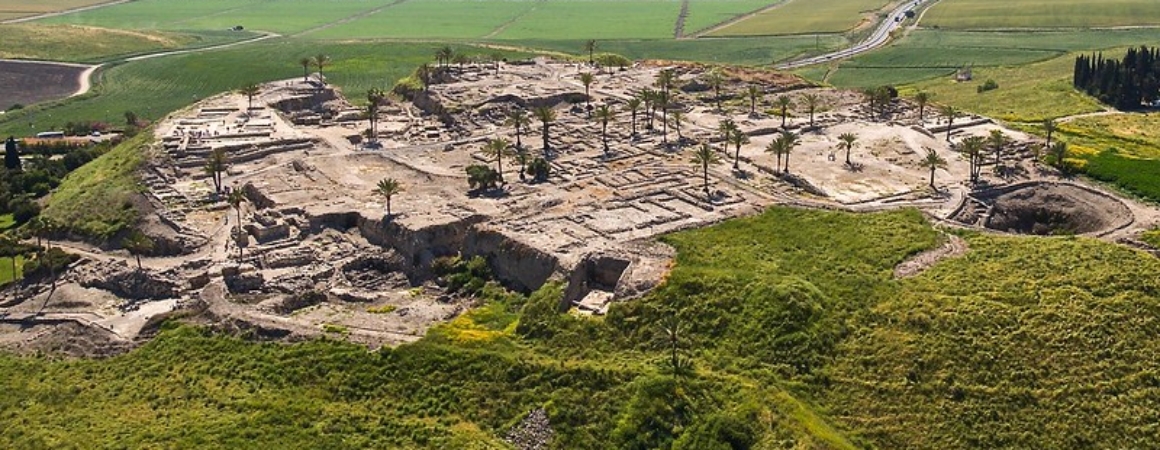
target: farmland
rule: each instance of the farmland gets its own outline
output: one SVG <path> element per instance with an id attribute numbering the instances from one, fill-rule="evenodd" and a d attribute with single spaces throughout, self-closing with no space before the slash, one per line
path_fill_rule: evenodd
<path id="1" fill-rule="evenodd" d="M 1039 28 L 1075 28 L 1141 26 L 1160 26 L 1160 10 L 1154 0 L 1053 0 L 1049 2 L 1030 0 L 945 0 L 932 7 L 924 19 L 923 26 L 950 29 L 1016 29 Z"/>
<path id="2" fill-rule="evenodd" d="M 45 101 L 69 96 L 77 91 L 79 87 L 78 77 L 85 69 L 80 67 L 50 64 L 15 62 L 0 62 L 0 84 L 6 87 L 5 97 L 0 98 L 0 110 L 6 110 L 16 105 L 29 105 Z M 11 93 L 7 92 L 8 87 L 14 87 Z"/>
<path id="3" fill-rule="evenodd" d="M 0 25 L 0 58 L 47 60 L 90 63 L 101 62 L 115 57 L 183 47 L 211 45 L 249 35 L 244 33 L 211 33 L 195 35 L 165 32 L 142 32 L 69 25 L 43 25 L 15 24 L 11 25 Z"/>
<path id="4" fill-rule="evenodd" d="M 0 20 L 10 19 L 70 9 L 104 3 L 109 0 L 39 0 L 35 1 L 19 0 L 0 0 Z"/>
<path id="5" fill-rule="evenodd" d="M 790 0 L 782 5 L 765 11 L 722 28 L 708 35 L 716 37 L 804 34 L 819 33 L 843 33 L 867 22 L 869 18 L 877 17 L 874 13 L 890 4 L 885 0 Z"/>

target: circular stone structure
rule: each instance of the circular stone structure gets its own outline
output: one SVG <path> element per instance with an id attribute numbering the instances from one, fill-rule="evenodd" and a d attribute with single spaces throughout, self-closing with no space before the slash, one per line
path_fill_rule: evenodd
<path id="1" fill-rule="evenodd" d="M 1036 183 L 999 189 L 974 195 L 976 199 L 989 206 L 989 212 L 984 219 L 982 225 L 987 228 L 1008 233 L 1039 235 L 1078 234 L 1099 234 L 1128 225 L 1135 219 L 1130 209 L 1119 199 L 1092 189 L 1072 184 L 1058 183 Z"/>

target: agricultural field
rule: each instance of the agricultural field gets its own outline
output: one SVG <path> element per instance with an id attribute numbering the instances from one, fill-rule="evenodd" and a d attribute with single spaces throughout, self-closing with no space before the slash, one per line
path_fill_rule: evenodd
<path id="1" fill-rule="evenodd" d="M 0 119 L 0 134 L 24 134 L 55 129 L 69 121 L 97 120 L 111 123 L 120 120 L 125 111 L 134 111 L 141 119 L 154 120 L 203 98 L 239 88 L 247 84 L 302 76 L 302 68 L 297 64 L 300 58 L 323 53 L 329 55 L 333 61 L 324 71 L 330 82 L 356 98 L 371 87 L 390 88 L 399 79 L 410 74 L 418 65 L 431 61 L 436 44 L 394 43 L 388 46 L 373 42 L 343 44 L 302 40 L 285 40 L 273 42 L 268 41 L 232 48 L 152 59 L 118 65 L 98 72 L 93 94 L 8 113 Z M 456 50 L 468 53 L 491 53 L 493 50 L 478 50 L 465 46 L 454 46 Z"/>
<path id="2" fill-rule="evenodd" d="M 787 36 L 717 39 L 649 40 L 612 40 L 598 41 L 598 51 L 616 53 L 632 59 L 650 59 L 691 61 L 758 66 L 791 58 L 827 52 L 845 46 L 849 41 L 838 35 L 817 36 Z M 583 53 L 584 40 L 565 41 L 549 40 L 522 40 L 519 44 L 530 48 L 550 50 L 573 54 Z M 502 45 L 504 41 L 490 41 Z"/>
<path id="3" fill-rule="evenodd" d="M 0 85 L 5 86 L 5 94 L 0 100 L 0 110 L 6 110 L 18 105 L 25 106 L 69 96 L 77 92 L 80 86 L 79 77 L 84 71 L 85 67 L 45 63 L 11 62 L 0 62 Z M 22 113 L 18 111 L 12 111 L 0 117 L 0 120 L 9 119 Z M 21 129 L 14 129 L 8 133 L 22 134 L 28 131 Z"/>
<path id="4" fill-rule="evenodd" d="M 1053 0 L 1048 2 L 1036 0 L 944 0 L 932 6 L 923 19 L 923 26 L 947 29 L 1017 29 L 1040 28 L 1080 28 L 1136 26 L 1160 26 L 1160 10 L 1154 0 Z"/>
<path id="5" fill-rule="evenodd" d="M 711 32 L 708 36 L 721 37 L 837 33 L 847 32 L 876 17 L 875 13 L 890 4 L 891 0 L 788 0 L 780 6 L 770 9 Z"/>
<path id="6" fill-rule="evenodd" d="M 742 15 L 755 12 L 779 4 L 782 0 L 692 0 L 690 4 L 684 27 L 685 35 L 689 35 L 732 20 Z"/>
<path id="7" fill-rule="evenodd" d="M 0 26 L 0 58 L 46 60 L 69 62 L 94 63 L 105 61 L 115 57 L 176 48 L 210 45 L 237 38 L 241 35 L 219 33 L 215 34 L 197 35 L 151 31 L 143 32 L 70 25 L 47 25 L 14 24 Z"/>
<path id="8" fill-rule="evenodd" d="M 602 1 L 581 1 L 549 1 L 543 3 L 494 36 L 499 39 L 516 40 L 550 36 L 561 39 L 624 39 L 631 38 L 648 39 L 673 38 L 675 26 L 681 3 L 664 0 L 636 0 L 628 2 Z"/>
<path id="9" fill-rule="evenodd" d="M 1156 202 L 1160 202 L 1160 136 L 1157 132 L 1160 127 L 1160 117 L 1154 114 L 1133 113 L 1086 117 L 1079 118 L 1059 125 L 1054 138 L 1069 143 L 1069 153 L 1081 170 L 1091 177 L 1111 183 L 1132 194 Z"/>
<path id="10" fill-rule="evenodd" d="M 34 1 L 24 0 L 0 0 L 0 20 L 4 20 L 30 16 L 40 14 L 60 11 L 104 3 L 110 0 L 38 0 Z"/>

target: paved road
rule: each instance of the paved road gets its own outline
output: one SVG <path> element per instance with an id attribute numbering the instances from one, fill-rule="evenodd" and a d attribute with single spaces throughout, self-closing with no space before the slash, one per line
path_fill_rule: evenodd
<path id="1" fill-rule="evenodd" d="M 784 63 L 778 65 L 775 67 L 782 70 L 793 69 L 834 60 L 848 58 L 871 50 L 886 44 L 889 40 L 891 32 L 901 27 L 906 21 L 895 21 L 899 16 L 903 16 L 906 11 L 917 8 L 922 4 L 932 0 L 911 0 L 901 5 L 886 16 L 875 31 L 865 40 L 854 46 L 831 53 Z"/>

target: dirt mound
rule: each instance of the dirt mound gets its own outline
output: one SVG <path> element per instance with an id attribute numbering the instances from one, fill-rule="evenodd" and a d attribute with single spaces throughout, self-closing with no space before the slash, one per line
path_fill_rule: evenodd
<path id="1" fill-rule="evenodd" d="M 1012 233 L 1042 235 L 1067 234 L 1089 234 L 1117 228 L 1132 221 L 1132 213 L 1122 202 L 1107 195 L 1073 185 L 1044 183 L 1029 186 L 998 194 L 989 199 L 993 210 L 984 225 L 988 228 Z"/>

